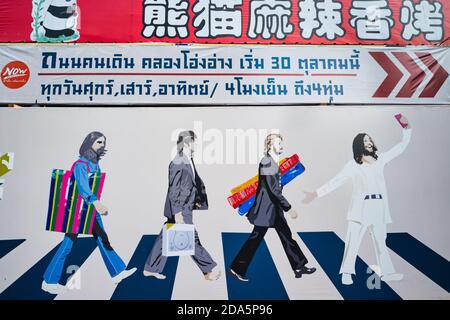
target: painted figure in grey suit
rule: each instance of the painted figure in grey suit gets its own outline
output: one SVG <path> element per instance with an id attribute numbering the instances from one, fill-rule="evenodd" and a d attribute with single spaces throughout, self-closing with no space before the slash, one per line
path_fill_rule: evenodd
<path id="1" fill-rule="evenodd" d="M 205 186 L 196 169 L 193 161 L 194 145 L 196 137 L 194 131 L 183 131 L 178 135 L 177 146 L 177 154 L 171 162 L 169 166 L 169 185 L 165 204 L 164 215 L 167 219 L 166 223 L 180 223 L 193 224 L 193 210 L 208 210 L 208 201 Z M 162 274 L 164 268 L 167 261 L 167 257 L 162 255 L 162 230 L 157 238 L 144 266 L 144 276 L 152 276 L 158 279 L 164 279 L 167 277 Z M 204 275 L 206 280 L 217 280 L 220 276 L 220 271 L 213 270 L 217 265 L 207 251 L 200 242 L 197 231 L 195 229 L 195 254 L 192 258 Z"/>
<path id="2" fill-rule="evenodd" d="M 254 204 L 250 209 L 247 215 L 249 222 L 254 225 L 254 229 L 249 237 L 230 266 L 231 273 L 240 281 L 250 281 L 246 276 L 247 270 L 260 244 L 269 228 L 275 228 L 280 239 L 296 278 L 300 278 L 304 274 L 310 274 L 314 273 L 316 269 L 307 267 L 307 260 L 296 241 L 292 237 L 292 233 L 284 216 L 284 212 L 288 212 L 292 219 L 296 219 L 298 216 L 297 212 L 293 209 L 287 200 L 282 194 L 282 188 L 278 163 L 279 157 L 283 151 L 282 136 L 278 134 L 270 134 L 266 137 L 265 144 L 265 154 L 259 165 L 258 187 Z"/>

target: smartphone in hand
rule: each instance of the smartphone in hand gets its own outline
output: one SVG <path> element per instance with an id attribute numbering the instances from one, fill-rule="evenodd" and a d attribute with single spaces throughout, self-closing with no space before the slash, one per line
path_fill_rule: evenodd
<path id="1" fill-rule="evenodd" d="M 402 120 L 403 116 L 400 112 L 399 114 L 397 114 L 394 116 L 395 118 L 402 127 L 402 128 L 406 128 L 408 127 L 408 123 L 407 122 L 403 122 Z"/>

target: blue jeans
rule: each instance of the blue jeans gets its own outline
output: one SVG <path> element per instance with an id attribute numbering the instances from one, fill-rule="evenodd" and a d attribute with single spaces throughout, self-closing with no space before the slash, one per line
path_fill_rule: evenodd
<path id="1" fill-rule="evenodd" d="M 97 212 L 95 219 L 93 230 L 94 237 L 108 271 L 112 278 L 127 268 L 123 261 L 113 249 L 109 243 L 108 237 L 104 229 L 100 215 Z M 52 260 L 44 273 L 44 279 L 46 283 L 55 284 L 59 282 L 62 274 L 65 261 L 70 252 L 77 237 L 77 235 L 71 234 L 66 234 L 61 244 Z"/>

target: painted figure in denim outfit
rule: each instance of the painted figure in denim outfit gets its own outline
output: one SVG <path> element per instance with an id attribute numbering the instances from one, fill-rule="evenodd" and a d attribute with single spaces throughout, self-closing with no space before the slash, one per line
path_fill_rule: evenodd
<path id="1" fill-rule="evenodd" d="M 73 169 L 75 178 L 80 194 L 84 201 L 93 205 L 97 211 L 93 227 L 93 235 L 108 271 L 114 283 L 118 283 L 135 272 L 136 268 L 127 270 L 124 262 L 114 250 L 110 243 L 102 222 L 101 215 L 108 215 L 108 208 L 100 202 L 90 189 L 88 179 L 89 173 L 100 173 L 99 160 L 106 154 L 106 138 L 101 132 L 91 132 L 85 139 L 82 144 L 79 151 L 80 158 L 75 162 Z M 65 260 L 72 250 L 73 245 L 77 238 L 77 234 L 66 234 L 58 250 L 44 273 L 44 280 L 42 283 L 42 290 L 46 291 L 53 294 L 58 294 L 66 291 L 66 287 L 59 283 L 63 270 Z"/>

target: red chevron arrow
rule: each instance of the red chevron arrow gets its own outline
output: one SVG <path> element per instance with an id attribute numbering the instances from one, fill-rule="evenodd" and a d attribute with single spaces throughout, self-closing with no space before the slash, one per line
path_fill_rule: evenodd
<path id="1" fill-rule="evenodd" d="M 405 67 L 409 74 L 409 77 L 396 96 L 400 98 L 411 98 L 417 89 L 425 79 L 426 75 L 424 71 L 407 52 L 393 52 L 393 54 L 400 63 Z M 389 97 L 392 92 L 402 78 L 403 74 L 389 57 L 384 52 L 369 52 L 371 55 L 383 69 L 387 75 L 372 97 L 384 98 Z M 415 52 L 415 54 L 430 71 L 432 72 L 433 76 L 418 97 L 423 98 L 431 98 L 435 96 L 450 75 L 429 52 Z"/>
<path id="2" fill-rule="evenodd" d="M 370 54 L 384 70 L 387 74 L 387 76 L 382 83 L 378 88 L 372 97 L 381 98 L 385 98 L 389 96 L 403 76 L 402 72 L 395 65 L 384 52 L 369 52 Z"/>
<path id="3" fill-rule="evenodd" d="M 419 97 L 424 98 L 431 98 L 435 96 L 450 74 L 437 62 L 430 53 L 420 52 L 415 53 L 419 58 L 433 74 L 433 76 L 426 86 L 422 92 Z"/>
<path id="4" fill-rule="evenodd" d="M 404 85 L 400 90 L 396 96 L 402 98 L 408 98 L 412 96 L 416 91 L 418 86 L 422 83 L 426 76 L 426 73 L 415 63 L 413 58 L 409 54 L 405 52 L 393 52 L 393 54 L 407 70 L 411 74 Z"/>

